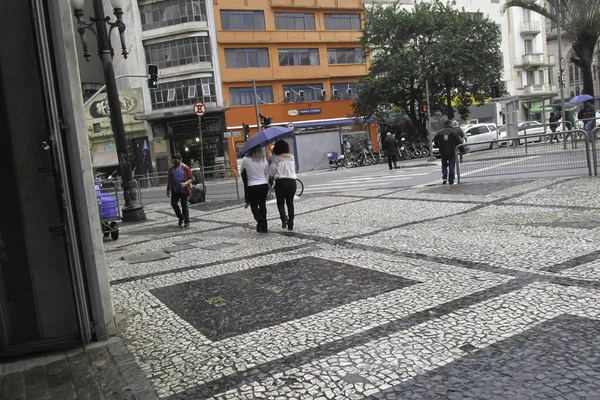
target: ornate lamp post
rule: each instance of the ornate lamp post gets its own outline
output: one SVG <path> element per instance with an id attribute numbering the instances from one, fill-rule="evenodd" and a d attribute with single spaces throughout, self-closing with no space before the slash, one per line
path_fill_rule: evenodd
<path id="1" fill-rule="evenodd" d="M 125 33 L 126 27 L 122 19 L 123 13 L 122 8 L 124 0 L 111 0 L 117 22 L 111 22 L 109 17 L 105 16 L 102 0 L 92 0 L 94 9 L 94 17 L 90 17 L 90 22 L 85 22 L 83 8 L 85 0 L 70 0 L 77 22 L 77 29 L 80 34 L 85 58 L 89 61 L 88 47 L 86 37 L 86 30 L 92 32 L 97 39 L 99 56 L 101 59 L 106 87 L 107 98 L 110 110 L 110 118 L 112 130 L 114 134 L 122 180 L 124 194 L 125 205 L 122 209 L 123 220 L 127 222 L 141 221 L 146 219 L 143 207 L 137 196 L 137 189 L 133 180 L 131 163 L 129 158 L 121 108 L 112 61 L 114 53 L 110 38 L 111 33 L 115 28 L 119 31 L 123 57 L 127 58 L 128 54 L 125 41 Z"/>

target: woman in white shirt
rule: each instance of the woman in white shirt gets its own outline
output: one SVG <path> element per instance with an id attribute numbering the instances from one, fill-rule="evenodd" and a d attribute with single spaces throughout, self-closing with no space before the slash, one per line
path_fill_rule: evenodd
<path id="1" fill-rule="evenodd" d="M 270 166 L 269 175 L 275 179 L 275 190 L 278 208 L 283 229 L 293 230 L 294 224 L 294 206 L 293 202 L 296 189 L 296 177 L 294 156 L 290 152 L 289 145 L 285 140 L 280 140 L 275 143 L 273 150 L 274 155 Z M 287 216 L 285 207 L 287 204 Z"/>
<path id="2" fill-rule="evenodd" d="M 269 188 L 268 177 L 269 167 L 266 158 L 264 148 L 256 147 L 251 150 L 249 154 L 243 158 L 241 166 L 242 173 L 246 172 L 248 189 L 246 198 L 250 205 L 254 217 L 257 223 L 257 232 L 267 233 L 267 215 L 266 200 Z"/>

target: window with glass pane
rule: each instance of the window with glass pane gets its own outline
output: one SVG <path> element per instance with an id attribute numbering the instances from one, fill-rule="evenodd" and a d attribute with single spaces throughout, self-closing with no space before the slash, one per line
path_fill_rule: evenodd
<path id="1" fill-rule="evenodd" d="M 148 64 L 155 64 L 162 68 L 166 68 L 183 65 L 205 62 L 212 62 L 212 57 L 210 47 L 210 43 L 208 37 L 195 37 L 164 42 L 145 46 L 146 60 Z"/>
<path id="2" fill-rule="evenodd" d="M 545 72 L 543 71 L 539 71 L 539 84 L 542 85 L 544 84 L 544 78 Z"/>
<path id="3" fill-rule="evenodd" d="M 254 105 L 254 95 L 252 87 L 240 87 L 238 88 L 229 88 L 230 98 L 230 105 L 234 106 L 245 105 Z M 259 103 L 267 104 L 274 103 L 272 86 L 260 86 L 256 88 L 259 101 Z"/>
<path id="4" fill-rule="evenodd" d="M 325 30 L 361 30 L 361 26 L 360 15 L 356 14 L 324 14 L 324 22 Z"/>
<path id="5" fill-rule="evenodd" d="M 570 64 L 569 67 L 569 82 L 574 82 L 574 68 L 573 64 Z"/>
<path id="6" fill-rule="evenodd" d="M 359 48 L 341 48 L 339 49 L 328 49 L 328 60 L 329 64 L 353 64 L 364 63 L 364 57 L 363 50 Z"/>
<path id="7" fill-rule="evenodd" d="M 533 52 L 533 40 L 529 39 L 525 39 L 527 40 L 524 40 L 524 53 L 527 54 L 532 54 Z"/>
<path id="8" fill-rule="evenodd" d="M 535 83 L 535 78 L 534 71 L 527 71 L 526 75 L 527 77 L 527 85 L 534 85 Z"/>
<path id="9" fill-rule="evenodd" d="M 553 85 L 554 83 L 554 69 L 549 69 L 548 72 L 548 81 L 549 85 Z"/>
<path id="10" fill-rule="evenodd" d="M 278 30 L 315 30 L 315 19 L 314 14 L 310 13 L 275 13 L 275 28 Z"/>
<path id="11" fill-rule="evenodd" d="M 313 66 L 320 65 L 319 54 L 318 49 L 279 49 L 278 55 L 279 57 L 279 66 Z"/>
<path id="12" fill-rule="evenodd" d="M 342 83 L 335 83 L 331 85 L 331 95 L 332 99 L 354 99 L 358 97 L 358 92 L 359 86 L 357 82 L 346 82 Z"/>
<path id="13" fill-rule="evenodd" d="M 264 13 L 263 11 L 229 10 L 220 10 L 221 24 L 221 30 L 236 30 L 261 31 L 265 31 Z"/>
<path id="14" fill-rule="evenodd" d="M 148 30 L 185 23 L 197 21 L 207 21 L 206 7 L 205 0 L 168 0 L 151 2 L 146 0 L 139 2 L 140 17 L 143 30 Z"/>
<path id="15" fill-rule="evenodd" d="M 161 83 L 158 89 L 151 91 L 153 109 L 165 109 L 188 105 L 191 105 L 198 101 L 209 102 L 216 102 L 216 92 L 214 82 L 214 78 L 212 77 L 206 77 L 166 83 Z M 196 97 L 188 98 L 189 89 L 191 86 L 195 86 Z M 175 90 L 175 99 L 168 102 L 168 92 L 173 89 Z M 210 90 L 210 94 L 202 92 L 202 85 L 208 85 Z"/>
<path id="16" fill-rule="evenodd" d="M 323 84 L 318 84 L 314 84 L 292 85 L 283 85 L 283 89 L 284 93 L 289 91 L 291 95 L 291 99 L 286 99 L 286 101 L 314 101 L 321 100 L 321 93 L 323 88 Z M 302 91 L 304 95 L 303 99 L 300 95 Z"/>
<path id="17" fill-rule="evenodd" d="M 246 49 L 225 49 L 226 68 L 266 68 L 270 66 L 268 53 L 268 49 L 264 48 L 250 48 Z"/>

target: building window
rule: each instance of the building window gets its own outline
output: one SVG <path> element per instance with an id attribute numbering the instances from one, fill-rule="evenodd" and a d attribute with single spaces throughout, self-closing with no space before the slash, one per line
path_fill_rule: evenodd
<path id="1" fill-rule="evenodd" d="M 254 103 L 254 95 L 252 87 L 240 87 L 236 88 L 229 88 L 230 100 L 230 106 L 253 105 Z M 256 88 L 258 97 L 259 103 L 268 104 L 274 103 L 273 92 L 272 86 L 260 86 Z"/>
<path id="2" fill-rule="evenodd" d="M 270 66 L 269 60 L 268 49 L 264 48 L 248 48 L 244 49 L 225 49 L 226 68 L 266 68 Z"/>
<path id="3" fill-rule="evenodd" d="M 207 17 L 205 0 L 169 0 L 154 2 L 148 0 L 140 1 L 139 7 L 141 16 L 142 29 L 147 30 L 197 21 L 207 21 Z"/>
<path id="4" fill-rule="evenodd" d="M 310 13 L 275 13 L 275 26 L 276 30 L 315 30 L 315 19 L 314 14 Z"/>
<path id="5" fill-rule="evenodd" d="M 361 23 L 359 14 L 324 14 L 324 24 L 325 30 L 361 30 Z"/>
<path id="6" fill-rule="evenodd" d="M 524 53 L 527 54 L 533 54 L 533 40 L 531 39 L 527 39 L 525 40 L 524 41 Z"/>
<path id="7" fill-rule="evenodd" d="M 569 67 L 569 81 L 570 83 L 574 82 L 574 68 L 573 64 L 570 64 Z"/>
<path id="8" fill-rule="evenodd" d="M 364 63 L 364 54 L 362 48 L 340 48 L 336 49 L 328 49 L 328 60 L 329 64 L 357 64 Z"/>
<path id="9" fill-rule="evenodd" d="M 500 0 L 491 0 L 491 3 L 494 3 L 499 4 L 500 2 Z"/>
<path id="10" fill-rule="evenodd" d="M 467 13 L 470 15 L 471 19 L 479 21 L 483 21 L 483 13 L 477 12 L 470 12 L 472 13 Z"/>
<path id="11" fill-rule="evenodd" d="M 315 66 L 320 65 L 319 53 L 318 49 L 279 49 L 278 56 L 279 54 L 279 66 Z"/>
<path id="12" fill-rule="evenodd" d="M 548 81 L 549 85 L 553 85 L 554 83 L 554 69 L 549 69 L 548 72 Z"/>
<path id="13" fill-rule="evenodd" d="M 198 101 L 209 102 L 216 102 L 216 94 L 214 82 L 214 78 L 212 77 L 206 77 L 166 83 L 161 83 L 158 89 L 151 91 L 153 109 L 163 109 L 191 105 Z"/>
<path id="14" fill-rule="evenodd" d="M 357 82 L 346 82 L 344 83 L 335 83 L 331 85 L 331 98 L 336 100 L 339 99 L 354 99 L 358 97 L 357 91 L 359 86 Z"/>
<path id="15" fill-rule="evenodd" d="M 148 64 L 155 64 L 162 68 L 166 68 L 204 62 L 211 62 L 212 58 L 209 39 L 207 36 L 195 37 L 164 42 L 145 46 L 146 60 Z"/>
<path id="16" fill-rule="evenodd" d="M 285 98 L 286 101 L 312 101 L 323 100 L 322 96 L 323 86 L 322 84 L 304 84 L 302 85 L 283 85 L 283 90 L 286 97 Z"/>
<path id="17" fill-rule="evenodd" d="M 524 22 L 531 22 L 532 18 L 531 17 L 531 10 L 526 9 L 522 9 L 523 11 L 523 18 Z"/>
<path id="18" fill-rule="evenodd" d="M 522 71 L 518 71 L 517 74 L 517 83 L 519 84 L 521 88 L 524 86 L 523 81 L 523 75 Z"/>
<path id="19" fill-rule="evenodd" d="M 527 82 L 527 86 L 531 86 L 535 84 L 535 76 L 534 71 L 528 71 L 526 72 Z"/>
<path id="20" fill-rule="evenodd" d="M 221 30 L 252 31 L 265 31 L 264 11 L 228 10 L 220 10 L 221 24 Z"/>
<path id="21" fill-rule="evenodd" d="M 544 84 L 544 73 L 545 75 L 544 71 L 539 71 L 539 84 L 542 85 Z"/>
<path id="22" fill-rule="evenodd" d="M 580 82 L 581 80 L 581 71 L 579 67 L 578 66 L 574 66 L 575 82 Z"/>

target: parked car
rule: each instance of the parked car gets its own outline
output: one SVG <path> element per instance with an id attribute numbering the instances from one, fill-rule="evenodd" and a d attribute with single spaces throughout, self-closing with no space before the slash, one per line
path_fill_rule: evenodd
<path id="1" fill-rule="evenodd" d="M 526 121 L 524 122 L 518 122 L 518 136 L 531 135 L 541 134 L 548 133 L 552 133 L 548 126 L 543 126 L 540 122 L 536 121 Z M 507 125 L 503 125 L 497 128 L 497 138 L 499 141 L 499 146 L 507 146 L 511 140 L 508 140 L 507 131 Z M 527 141 L 529 142 L 539 142 L 543 140 L 543 136 L 538 137 Z M 524 140 L 520 139 L 518 144 L 523 144 Z"/>
<path id="2" fill-rule="evenodd" d="M 467 138 L 467 141 L 470 147 L 470 151 L 482 150 L 495 148 L 499 145 L 497 142 L 493 143 L 483 143 L 485 142 L 489 142 L 497 139 L 497 128 L 495 124 L 491 123 L 479 123 L 481 124 L 468 125 L 461 128 Z"/>

